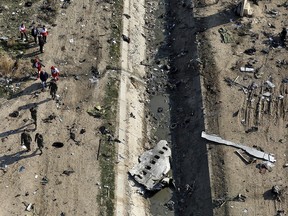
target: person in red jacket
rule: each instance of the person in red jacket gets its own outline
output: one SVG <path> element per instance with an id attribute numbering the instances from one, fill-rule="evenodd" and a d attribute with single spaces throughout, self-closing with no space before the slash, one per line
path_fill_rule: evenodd
<path id="1" fill-rule="evenodd" d="M 19 28 L 20 33 L 21 37 L 22 42 L 23 40 L 24 35 L 27 42 L 28 41 L 28 37 L 26 33 L 26 28 L 24 24 L 25 23 L 22 23 Z"/>
<path id="2" fill-rule="evenodd" d="M 39 78 L 40 72 L 42 70 L 42 66 L 45 67 L 40 61 L 37 55 L 36 58 L 35 57 L 33 67 L 37 68 L 38 74 L 37 78 Z"/>
<path id="3" fill-rule="evenodd" d="M 54 66 L 52 66 L 51 69 L 51 74 L 54 80 L 55 78 L 55 81 L 58 81 L 59 80 L 59 76 L 60 74 L 58 68 L 57 68 Z"/>

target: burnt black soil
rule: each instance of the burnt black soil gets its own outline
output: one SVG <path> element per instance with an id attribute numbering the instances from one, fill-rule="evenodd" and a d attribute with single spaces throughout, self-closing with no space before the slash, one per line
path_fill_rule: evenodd
<path id="1" fill-rule="evenodd" d="M 200 137 L 203 130 L 217 134 L 218 130 L 218 108 L 219 101 L 218 80 L 217 71 L 211 50 L 211 46 L 206 37 L 206 29 L 229 22 L 228 18 L 221 13 L 199 19 L 195 18 L 192 1 L 157 1 L 149 0 L 147 12 L 149 16 L 153 15 L 154 19 L 145 20 L 148 31 L 149 43 L 148 57 L 145 63 L 148 70 L 147 80 L 148 84 L 147 92 L 150 97 L 150 117 L 153 129 L 152 133 L 153 141 L 164 139 L 168 140 L 172 149 L 172 169 L 176 187 L 171 194 L 164 193 L 151 200 L 151 215 L 171 215 L 171 209 L 165 209 L 161 214 L 155 204 L 165 207 L 165 203 L 160 203 L 159 199 L 165 200 L 163 196 L 167 196 L 166 203 L 170 197 L 173 202 L 174 215 L 208 216 L 213 215 L 213 206 L 210 181 L 214 181 L 214 197 L 225 197 L 225 178 L 224 171 L 221 167 L 221 157 L 223 153 L 221 147 L 207 147 L 207 142 Z M 208 150 L 212 158 L 209 165 L 208 158 Z M 210 180 L 209 168 L 213 172 L 213 176 Z M 226 215 L 224 207 L 219 215 Z M 227 10 L 223 13 L 232 13 L 232 10 Z"/>

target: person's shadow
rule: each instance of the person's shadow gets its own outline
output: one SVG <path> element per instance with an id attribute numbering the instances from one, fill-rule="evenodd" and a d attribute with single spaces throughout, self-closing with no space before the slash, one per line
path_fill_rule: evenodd
<path id="1" fill-rule="evenodd" d="M 11 99 L 19 97 L 19 96 L 28 95 L 40 89 L 41 89 L 41 83 L 37 83 L 39 82 L 35 83 L 34 83 L 23 90 L 17 93 L 12 95 L 10 98 Z"/>
<path id="2" fill-rule="evenodd" d="M 3 168 L 6 166 L 4 165 L 8 166 L 21 160 L 33 157 L 37 155 L 36 152 L 37 154 L 37 148 L 35 151 L 28 155 L 22 155 L 27 152 L 25 151 L 27 150 L 25 150 L 15 153 L 8 155 L 4 155 L 0 157 L 0 167 Z"/>
<path id="3" fill-rule="evenodd" d="M 35 103 L 31 103 L 18 107 L 18 111 L 25 110 L 29 109 L 33 107 L 38 106 L 51 100 L 53 99 L 50 98 L 46 98 L 48 99 L 45 99 L 39 102 Z"/>
<path id="4" fill-rule="evenodd" d="M 16 129 L 3 132 L 0 133 L 0 138 L 2 137 L 6 137 L 11 135 L 19 133 L 24 132 L 25 128 L 30 125 L 34 123 L 30 123 L 28 124 L 27 124 L 23 126 Z"/>

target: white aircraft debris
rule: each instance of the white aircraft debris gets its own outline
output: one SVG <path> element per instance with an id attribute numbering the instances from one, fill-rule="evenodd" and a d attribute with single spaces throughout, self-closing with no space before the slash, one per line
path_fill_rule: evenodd
<path id="1" fill-rule="evenodd" d="M 129 172 L 134 178 L 137 182 L 145 186 L 147 190 L 157 190 L 160 182 L 166 176 L 170 169 L 170 161 L 171 151 L 166 140 L 160 140 L 154 148 L 143 153 L 139 158 L 139 163 L 132 168 Z"/>
<path id="2" fill-rule="evenodd" d="M 246 145 L 241 144 L 237 144 L 230 141 L 225 140 L 220 137 L 216 135 L 212 135 L 206 134 L 203 130 L 202 133 L 201 137 L 206 139 L 217 143 L 235 147 L 236 148 L 244 150 L 244 151 L 250 155 L 255 157 L 261 159 L 272 162 L 272 163 L 276 162 L 276 160 L 273 154 L 263 152 L 253 148 L 245 146 Z"/>

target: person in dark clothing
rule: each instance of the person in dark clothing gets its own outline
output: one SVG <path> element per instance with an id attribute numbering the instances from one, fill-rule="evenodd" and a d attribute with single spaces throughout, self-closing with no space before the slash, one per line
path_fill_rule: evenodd
<path id="1" fill-rule="evenodd" d="M 38 41 L 40 49 L 40 52 L 43 53 L 44 53 L 44 45 L 45 43 L 42 35 L 38 36 Z"/>
<path id="2" fill-rule="evenodd" d="M 36 133 L 35 137 L 35 141 L 37 144 L 38 148 L 40 151 L 40 155 L 42 155 L 43 151 L 42 150 L 44 146 L 44 142 L 43 137 L 40 133 Z"/>
<path id="3" fill-rule="evenodd" d="M 21 145 L 23 145 L 27 148 L 27 152 L 31 151 L 31 143 L 32 139 L 30 135 L 28 134 L 26 130 L 25 129 L 23 133 L 21 133 Z"/>
<path id="4" fill-rule="evenodd" d="M 283 28 L 280 34 L 280 39 L 282 43 L 282 44 L 285 48 L 286 45 L 285 41 L 286 43 L 287 29 L 285 28 Z"/>
<path id="5" fill-rule="evenodd" d="M 34 122 L 35 126 L 35 129 L 37 129 L 37 108 L 35 107 L 31 107 L 33 108 L 30 108 L 31 117 Z"/>
<path id="6" fill-rule="evenodd" d="M 53 100 L 55 99 L 57 90 L 58 90 L 58 85 L 57 87 L 56 80 L 54 79 L 52 79 L 49 86 L 50 90 L 50 94 Z"/>
<path id="7" fill-rule="evenodd" d="M 34 26 L 33 27 L 31 31 L 31 35 L 33 36 L 34 40 L 34 41 L 37 45 L 37 37 L 39 33 L 38 29 Z"/>
<path id="8" fill-rule="evenodd" d="M 47 72 L 43 71 L 40 71 L 40 72 L 39 76 L 41 81 L 42 87 L 42 91 L 44 91 L 47 86 L 47 83 L 46 83 L 49 76 Z"/>

